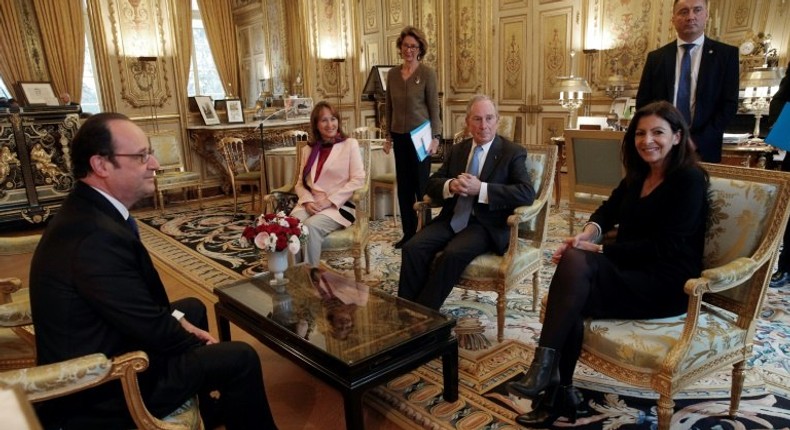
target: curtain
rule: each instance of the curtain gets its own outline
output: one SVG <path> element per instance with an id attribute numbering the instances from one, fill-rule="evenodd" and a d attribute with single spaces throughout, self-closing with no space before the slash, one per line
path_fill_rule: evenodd
<path id="1" fill-rule="evenodd" d="M 22 94 L 17 94 L 16 84 L 21 81 L 35 81 L 33 72 L 29 62 L 29 57 L 24 43 L 20 17 L 16 1 L 10 1 L 2 0 L 0 4 L 0 46 L 0 75 L 14 98 L 19 99 Z"/>
<path id="2" fill-rule="evenodd" d="M 48 0 L 33 0 L 35 12 L 41 34 L 44 55 L 50 75 L 50 79 L 56 94 L 69 93 L 73 102 L 80 102 L 82 93 L 85 45 L 85 33 L 81 0 L 59 0 L 55 2 Z"/>
<path id="3" fill-rule="evenodd" d="M 238 57 L 235 31 L 231 9 L 231 2 L 226 0 L 197 0 L 209 44 L 216 66 L 226 94 L 240 97 L 241 91 L 240 86 Z"/>
<path id="4" fill-rule="evenodd" d="M 175 42 L 174 63 L 176 68 L 176 72 L 181 79 L 176 82 L 182 82 L 187 85 L 189 78 L 189 73 L 193 40 L 192 33 L 192 19 L 191 0 L 173 0 L 174 9 L 175 37 Z"/>

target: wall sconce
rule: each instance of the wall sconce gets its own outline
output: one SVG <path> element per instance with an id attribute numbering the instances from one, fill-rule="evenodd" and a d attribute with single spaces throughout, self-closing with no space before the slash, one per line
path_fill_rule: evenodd
<path id="1" fill-rule="evenodd" d="M 753 132 L 755 138 L 759 137 L 760 129 L 760 118 L 769 112 L 768 110 L 771 99 L 777 90 L 782 78 L 777 67 L 757 67 L 745 73 L 740 85 L 744 90 L 744 97 L 742 101 L 743 108 L 752 113 L 755 117 L 755 126 Z"/>
<path id="2" fill-rule="evenodd" d="M 553 91 L 559 93 L 559 104 L 565 109 L 569 111 L 568 129 L 574 128 L 574 121 L 575 113 L 584 103 L 584 93 L 591 93 L 591 89 L 586 80 L 582 77 L 573 76 L 573 70 L 575 51 L 570 51 L 571 61 L 571 74 L 567 77 L 559 77 Z"/>

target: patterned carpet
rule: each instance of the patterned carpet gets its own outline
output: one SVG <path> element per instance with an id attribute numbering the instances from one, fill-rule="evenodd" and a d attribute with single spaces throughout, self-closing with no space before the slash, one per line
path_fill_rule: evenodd
<path id="1" fill-rule="evenodd" d="M 507 341 L 496 343 L 496 312 L 493 294 L 454 290 L 441 311 L 458 319 L 467 332 L 479 334 L 460 339 L 462 345 L 472 349 L 461 349 L 461 400 L 450 404 L 441 399 L 441 363 L 436 361 L 372 390 L 366 401 L 405 427 L 448 429 L 495 429 L 518 428 L 514 421 L 516 415 L 529 409 L 529 400 L 513 400 L 502 391 L 503 382 L 519 377 L 530 360 L 541 328 L 536 314 L 532 312 L 531 286 L 525 283 L 514 288 L 508 296 L 505 336 Z M 676 396 L 677 405 L 672 428 L 702 429 L 707 428 L 790 428 L 790 402 L 786 397 L 790 390 L 790 342 L 790 285 L 779 289 L 770 289 L 756 335 L 755 354 L 750 362 L 738 422 L 720 417 L 728 407 L 729 373 L 722 372 L 712 375 Z M 236 241 L 241 231 L 252 220 L 252 215 L 240 213 L 234 217 L 232 209 L 222 201 L 208 201 L 201 212 L 187 206 L 169 208 L 164 216 L 157 211 L 134 213 L 142 223 L 141 234 L 152 255 L 172 273 L 204 295 L 213 298 L 213 286 L 252 275 L 264 270 L 257 251 L 239 247 Z M 589 412 L 572 427 L 590 429 L 655 428 L 655 393 L 622 385 L 580 364 L 576 374 L 576 384 L 583 389 Z M 371 274 L 365 274 L 365 281 L 373 287 L 395 294 L 401 254 L 391 246 L 401 236 L 389 219 L 371 222 Z M 550 218 L 549 243 L 544 252 L 547 261 L 540 274 L 542 294 L 546 291 L 554 269 L 548 258 L 560 240 L 568 234 L 568 214 L 564 207 L 553 212 Z M 353 277 L 351 258 L 328 260 L 329 266 Z"/>

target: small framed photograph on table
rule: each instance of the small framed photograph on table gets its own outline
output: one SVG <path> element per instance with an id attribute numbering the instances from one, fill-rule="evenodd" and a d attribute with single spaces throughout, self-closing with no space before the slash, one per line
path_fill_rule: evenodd
<path id="1" fill-rule="evenodd" d="M 210 96 L 195 96 L 194 98 L 197 104 L 199 110 L 204 121 L 205 125 L 216 125 L 220 124 L 220 120 L 214 107 L 214 104 Z"/>
<path id="2" fill-rule="evenodd" d="M 228 120 L 228 123 L 245 123 L 242 105 L 241 100 L 237 99 L 230 99 L 226 101 L 226 108 Z"/>
<path id="3" fill-rule="evenodd" d="M 19 85 L 23 96 L 27 105 L 37 105 L 58 106 L 60 103 L 54 91 L 50 82 L 20 82 Z"/>

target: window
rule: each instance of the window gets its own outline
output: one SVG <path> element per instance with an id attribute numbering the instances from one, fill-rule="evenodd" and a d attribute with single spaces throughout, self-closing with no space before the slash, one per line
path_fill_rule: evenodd
<path id="1" fill-rule="evenodd" d="M 82 3 L 85 29 L 85 42 L 84 65 L 82 84 L 82 93 L 80 103 L 83 112 L 92 113 L 98 113 L 102 111 L 99 88 L 97 83 L 93 65 L 93 59 L 94 57 L 90 25 L 85 0 Z"/>
<path id="2" fill-rule="evenodd" d="M 203 23 L 196 0 L 192 0 L 192 20 L 193 42 L 193 53 L 191 61 L 187 92 L 189 96 L 201 95 L 210 96 L 215 100 L 225 99 L 224 89 L 221 83 L 214 60 L 209 47 Z"/>
<path id="3" fill-rule="evenodd" d="M 0 97 L 11 98 L 11 95 L 4 83 L 1 77 L 0 80 Z"/>
<path id="4" fill-rule="evenodd" d="M 83 112 L 98 113 L 102 111 L 100 103 L 99 90 L 96 80 L 92 63 L 93 51 L 90 37 L 86 34 L 85 55 L 84 60 L 83 83 L 82 90 L 81 105 Z M 90 31 L 86 28 L 86 33 Z"/>

